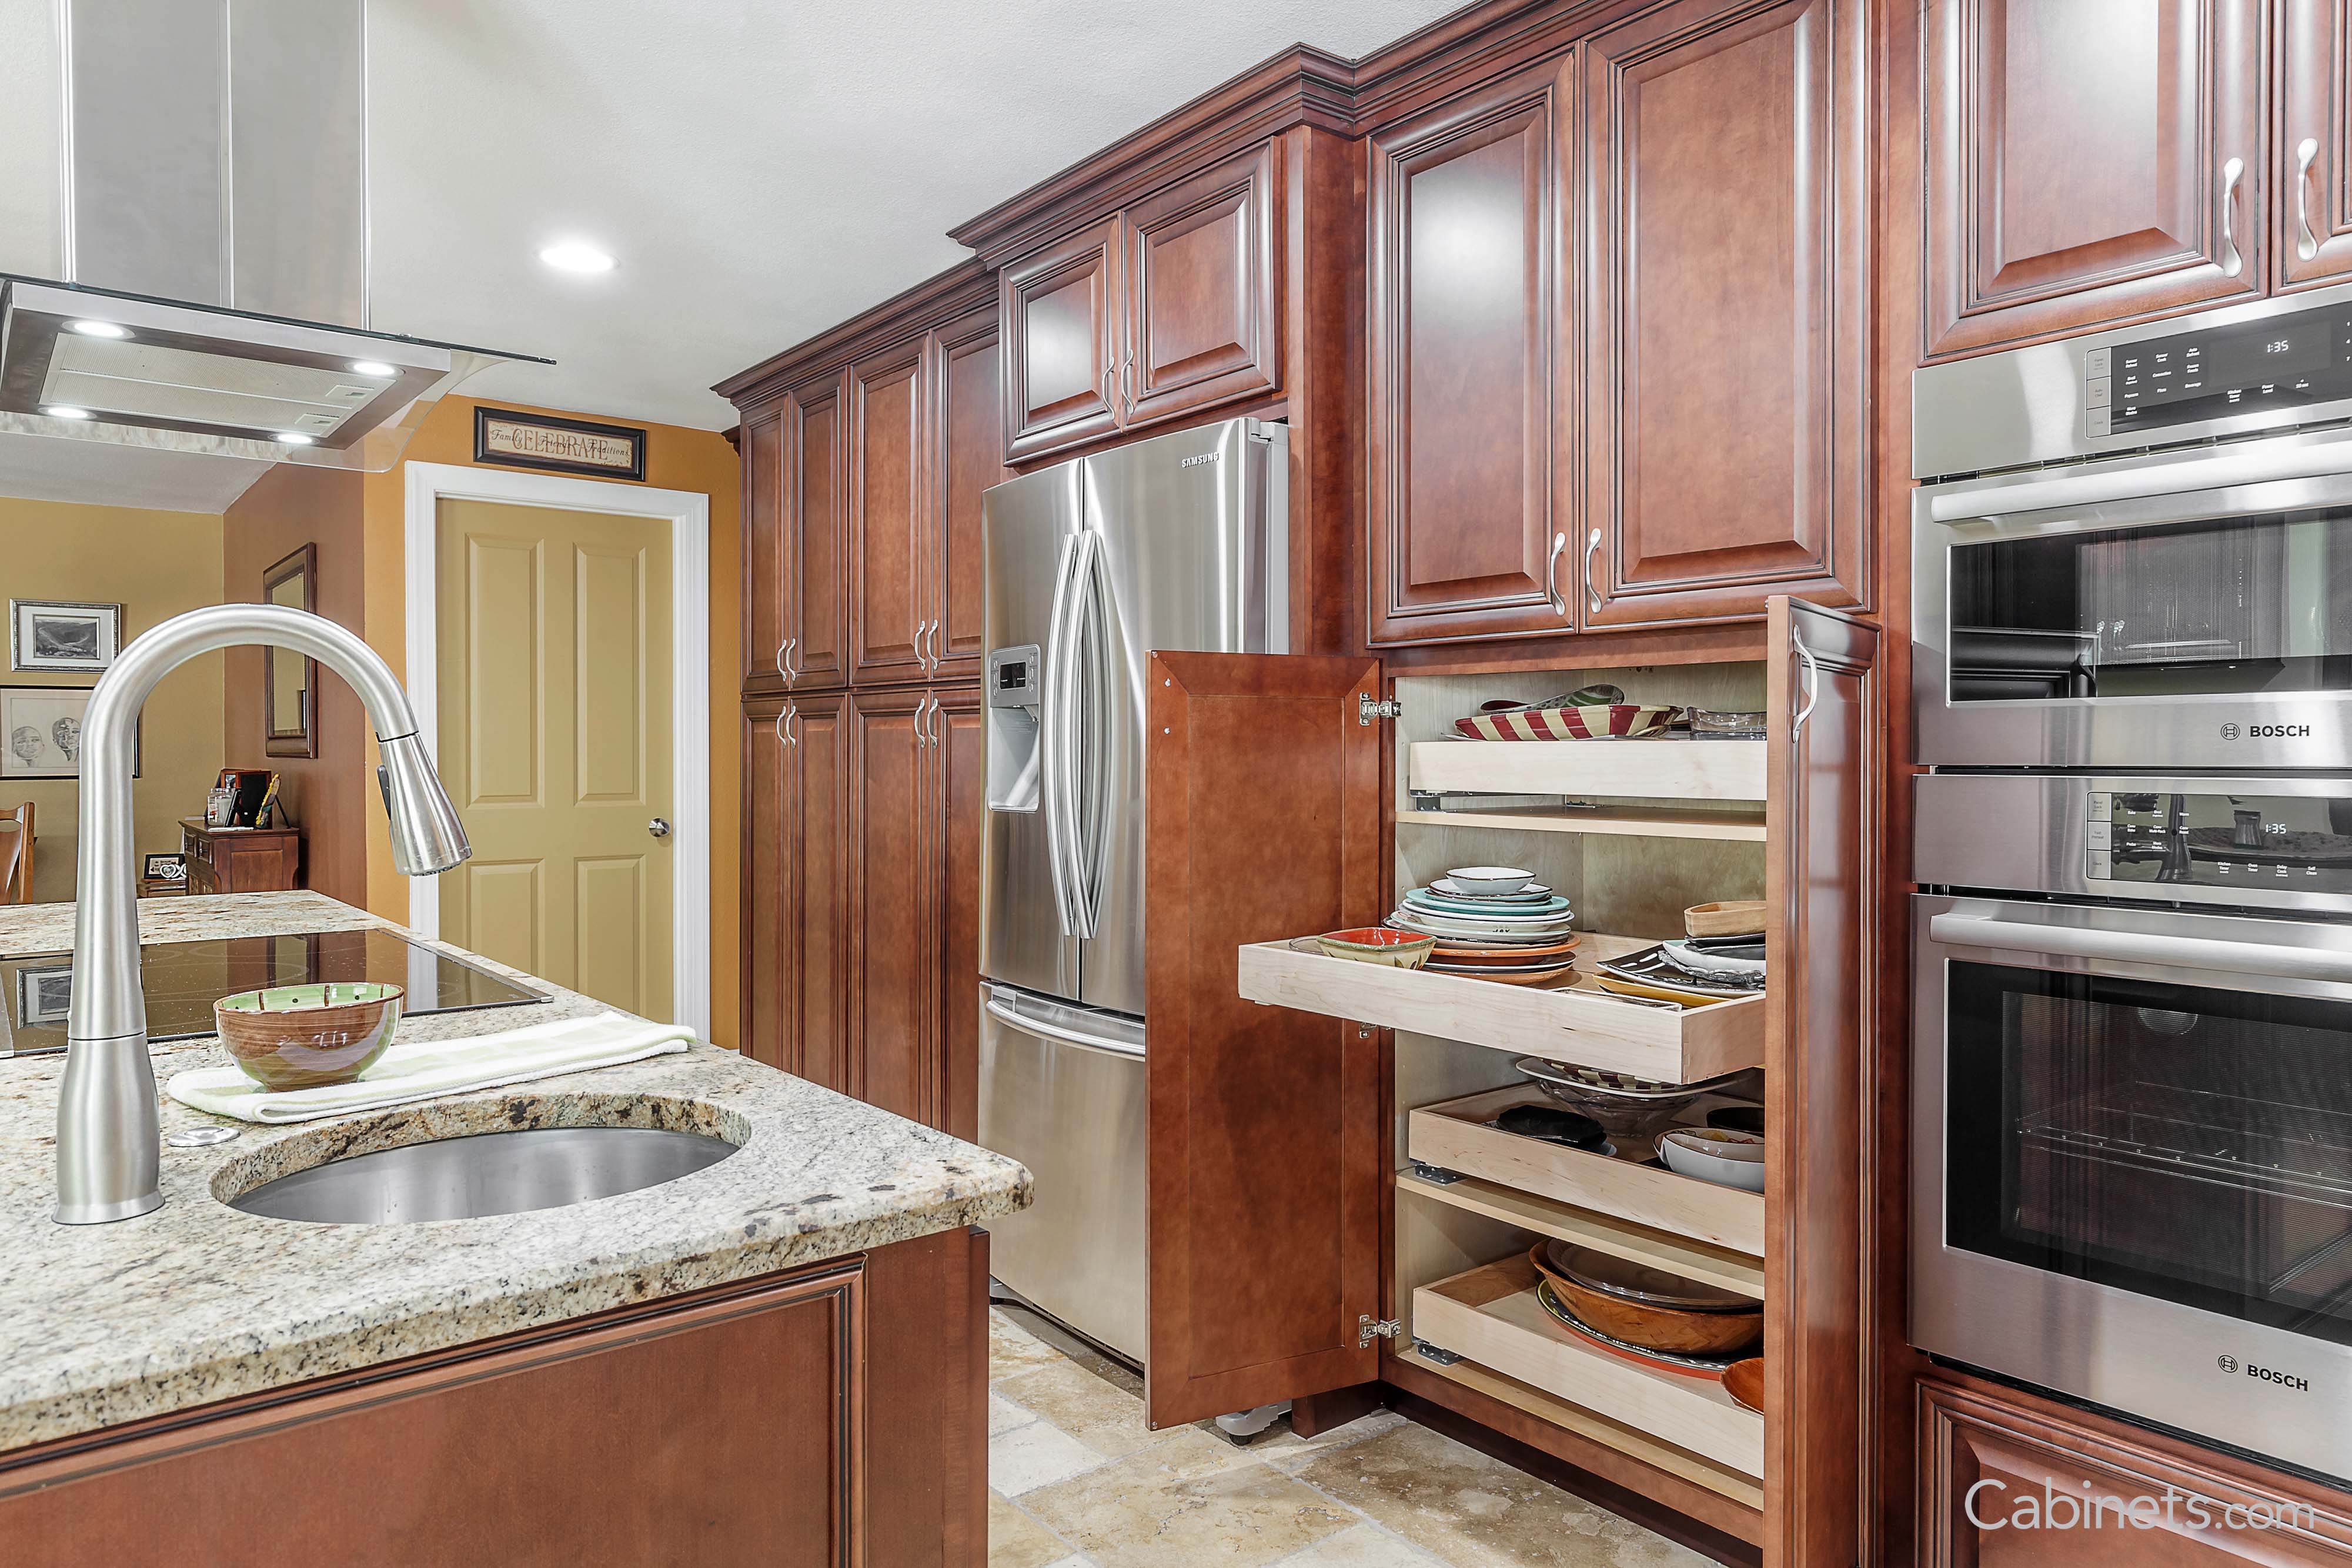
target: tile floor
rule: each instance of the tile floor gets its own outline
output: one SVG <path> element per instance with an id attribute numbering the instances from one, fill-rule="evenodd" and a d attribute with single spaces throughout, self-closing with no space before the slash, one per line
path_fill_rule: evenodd
<path id="1" fill-rule="evenodd" d="M 1245 1448 L 1234 1446 L 1207 1424 L 1153 1432 L 1144 1426 L 1139 1380 L 1021 1312 L 1000 1308 L 992 1312 L 990 1568 L 1677 1568 L 1706 1560 L 1636 1525 L 1389 1412 L 1380 1412 L 1309 1441 L 1279 1425 Z"/>

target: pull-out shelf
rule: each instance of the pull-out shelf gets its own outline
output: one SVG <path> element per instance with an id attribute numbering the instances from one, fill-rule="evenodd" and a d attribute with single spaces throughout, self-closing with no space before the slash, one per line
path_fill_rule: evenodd
<path id="1" fill-rule="evenodd" d="M 1761 1294 L 1760 1263 L 1740 1268 L 1738 1259 L 1760 1260 L 1765 1253 L 1765 1202 L 1761 1194 L 1709 1183 L 1658 1166 L 1505 1133 L 1488 1124 L 1511 1104 L 1549 1103 L 1532 1087 L 1509 1087 L 1412 1110 L 1407 1117 L 1407 1151 L 1412 1160 L 1558 1203 L 1693 1240 L 1730 1254 L 1707 1270 L 1661 1256 L 1642 1260 L 1745 1291 L 1742 1275 L 1756 1279 L 1756 1293 Z M 1634 1257 L 1629 1246 L 1604 1249 Z"/>
<path id="2" fill-rule="evenodd" d="M 1659 1371 L 1591 1343 L 1554 1320 L 1536 1297 L 1537 1274 L 1525 1257 L 1513 1257 L 1419 1289 L 1413 1292 L 1413 1333 L 1423 1341 L 1748 1477 L 1759 1478 L 1763 1471 L 1764 1419 L 1732 1400 L 1717 1380 Z"/>
<path id="3" fill-rule="evenodd" d="M 1762 1064 L 1767 997 L 1761 993 L 1682 1010 L 1628 1000 L 1583 982 L 1570 988 L 1519 987 L 1478 978 L 1333 958 L 1281 942 L 1244 946 L 1239 952 L 1239 992 L 1246 999 L 1529 1055 L 1675 1082 L 1694 1082 Z M 1646 940 L 1586 933 L 1575 952 L 1580 971 L 1609 957 L 1653 945 Z"/>
<path id="4" fill-rule="evenodd" d="M 1484 793 L 1582 797 L 1763 800 L 1766 796 L 1766 741 L 1653 738 L 1634 740 L 1508 742 L 1450 739 L 1408 743 L 1407 780 L 1411 791 L 1433 794 Z"/>

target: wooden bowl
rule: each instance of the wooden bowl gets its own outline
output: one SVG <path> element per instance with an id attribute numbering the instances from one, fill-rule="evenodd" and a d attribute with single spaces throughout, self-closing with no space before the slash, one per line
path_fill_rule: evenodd
<path id="1" fill-rule="evenodd" d="M 1710 903 L 1691 906 L 1684 912 L 1687 936 L 1699 937 L 1761 933 L 1766 929 L 1764 901 L 1756 900 Z"/>
<path id="2" fill-rule="evenodd" d="M 352 1082 L 377 1060 L 389 1043 L 401 1015 L 404 990 L 399 986 L 358 982 L 333 982 L 268 988 L 221 998 L 214 1006 L 217 1033 L 244 1073 L 269 1091 L 285 1091 Z"/>
<path id="3" fill-rule="evenodd" d="M 1725 1370 L 1722 1380 L 1725 1392 L 1736 1403 L 1759 1415 L 1764 1414 L 1764 1360 L 1760 1357 L 1751 1357 L 1734 1364 Z"/>
<path id="4" fill-rule="evenodd" d="M 1579 1319 L 1606 1335 L 1638 1347 L 1680 1354 L 1702 1356 L 1729 1356 L 1755 1347 L 1763 1336 L 1763 1306 L 1759 1301 L 1752 1311 L 1687 1311 L 1633 1301 L 1584 1286 L 1554 1270 L 1546 1255 L 1546 1243 L 1539 1242 L 1529 1251 L 1530 1261 L 1551 1286 L 1558 1299 Z"/>

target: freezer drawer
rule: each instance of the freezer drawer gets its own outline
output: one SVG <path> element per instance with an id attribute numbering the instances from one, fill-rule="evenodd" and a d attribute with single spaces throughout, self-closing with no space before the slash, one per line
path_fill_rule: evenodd
<path id="1" fill-rule="evenodd" d="M 1145 1154 L 1147 1080 L 1140 1023 L 983 983 L 978 1141 L 1025 1165 L 1034 1178 L 1035 1199 L 1030 1208 L 990 1221 L 992 1273 L 1006 1287 L 1084 1335 L 1139 1362 L 1145 1354 Z"/>

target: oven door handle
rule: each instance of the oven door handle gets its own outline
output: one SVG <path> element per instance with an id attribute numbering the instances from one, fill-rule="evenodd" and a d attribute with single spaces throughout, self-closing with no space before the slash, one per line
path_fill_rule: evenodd
<path id="1" fill-rule="evenodd" d="M 2054 925 L 1947 913 L 1931 916 L 1927 931 L 1932 940 L 1947 946 L 2001 949 L 2083 958 L 2137 962 L 2275 977 L 2352 983 L 2352 951 L 2307 948 L 2273 944 Z"/>

